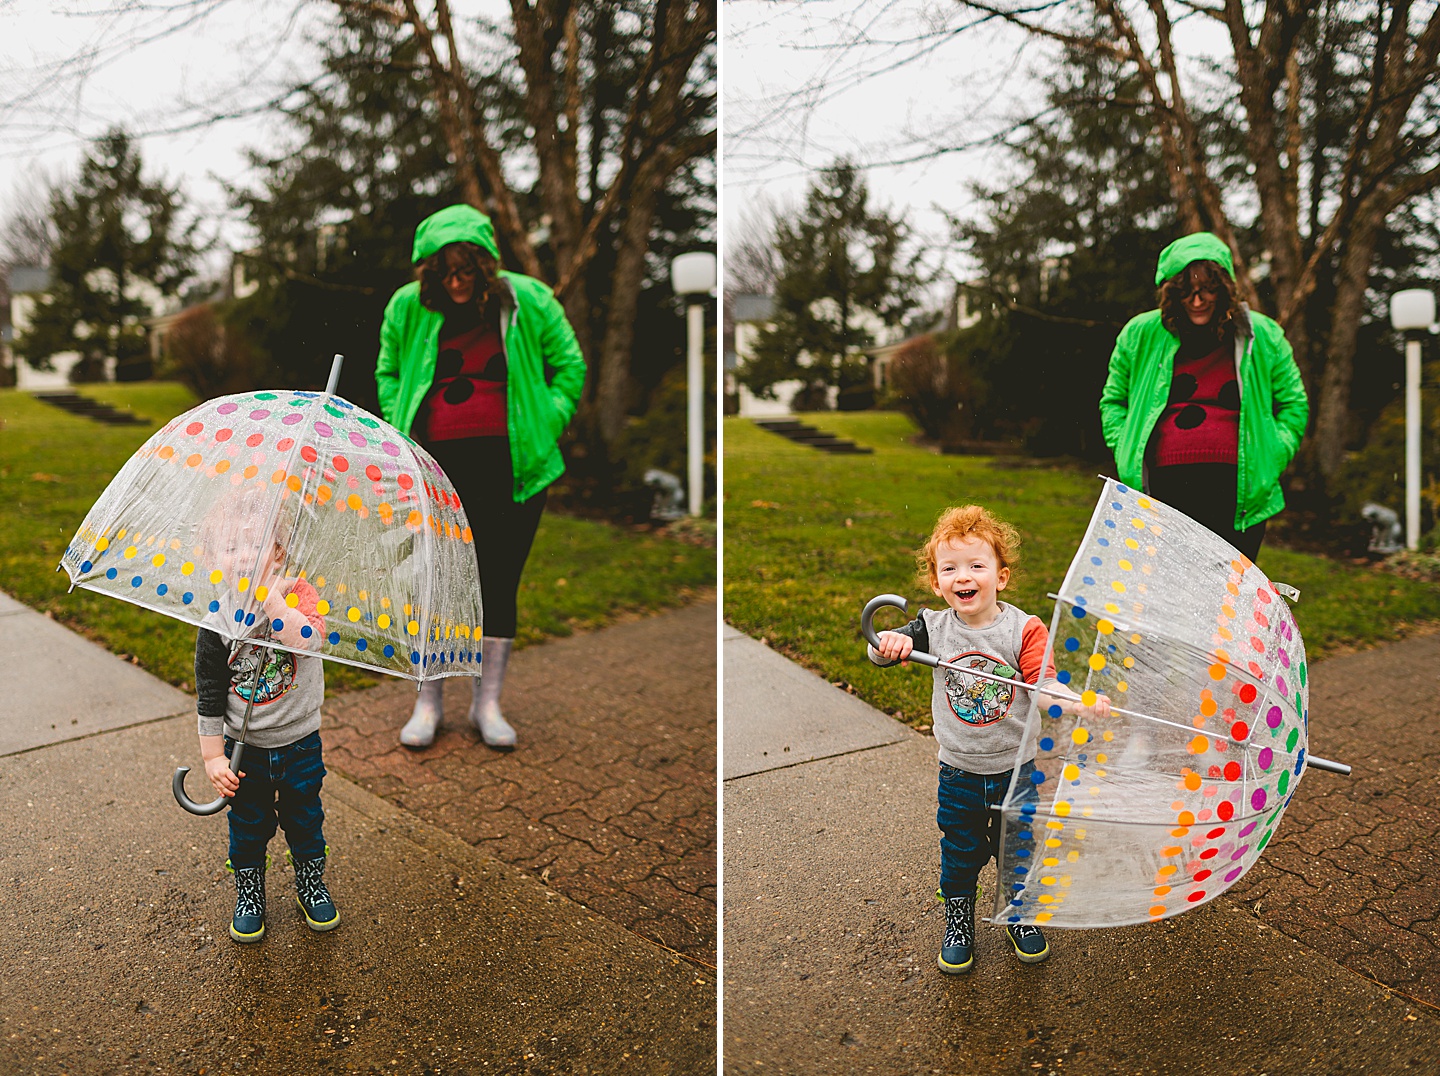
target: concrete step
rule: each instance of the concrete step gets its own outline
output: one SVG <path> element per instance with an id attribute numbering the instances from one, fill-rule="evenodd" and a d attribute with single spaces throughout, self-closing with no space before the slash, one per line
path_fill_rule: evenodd
<path id="1" fill-rule="evenodd" d="M 35 393 L 35 398 L 79 416 L 86 417 L 109 425 L 149 425 L 150 420 L 85 397 L 75 393 Z"/>
<path id="2" fill-rule="evenodd" d="M 798 443 L 836 454 L 866 454 L 873 453 L 873 448 L 859 445 L 854 442 L 820 430 L 801 421 L 789 419 L 756 419 L 756 425 Z"/>

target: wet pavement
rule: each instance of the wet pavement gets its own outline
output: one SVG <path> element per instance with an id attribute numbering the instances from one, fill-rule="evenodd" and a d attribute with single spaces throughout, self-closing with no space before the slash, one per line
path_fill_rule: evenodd
<path id="1" fill-rule="evenodd" d="M 1307 773 L 1261 863 L 1230 892 L 1184 915 L 1156 924 L 1109 930 L 1048 932 L 1053 956 L 1039 966 L 1018 963 L 1000 929 L 979 925 L 975 970 L 966 976 L 942 976 L 933 963 L 943 929 L 943 907 L 936 901 L 935 742 L 894 722 L 889 733 L 871 717 L 859 735 L 851 720 L 854 700 L 814 675 L 792 668 L 777 684 L 808 701 L 794 721 L 785 706 L 738 706 L 741 699 L 765 700 L 769 661 L 755 660 L 755 643 L 727 627 L 723 634 L 726 706 L 724 1050 L 725 1072 L 1046 1073 L 1374 1074 L 1440 1072 L 1440 960 L 1437 956 L 1436 794 L 1440 759 L 1440 633 L 1320 663 L 1311 670 L 1311 743 L 1316 754 L 1354 765 L 1352 777 Z M 753 764 L 732 771 L 727 758 L 732 737 Z M 813 732 L 827 711 L 835 728 Z M 773 765 L 776 753 L 802 761 Z"/>
<path id="2" fill-rule="evenodd" d="M 1311 746 L 1319 756 L 1351 764 L 1354 772 L 1348 777 L 1309 771 L 1261 861 L 1227 894 L 1258 918 L 1357 975 L 1387 985 L 1440 1015 L 1440 755 L 1440 633 L 1427 633 L 1376 649 L 1315 664 L 1311 686 Z"/>
<path id="3" fill-rule="evenodd" d="M 515 652 L 501 703 L 520 737 L 515 752 L 487 749 L 467 720 L 471 691 L 468 681 L 447 682 L 444 725 L 432 747 L 416 752 L 398 745 L 398 733 L 415 701 L 414 686 L 396 681 L 331 699 L 326 703 L 324 733 L 327 766 L 372 792 L 507 863 L 533 873 L 569 898 L 713 971 L 716 951 L 716 647 L 717 613 L 713 601 Z"/>
<path id="4" fill-rule="evenodd" d="M 602 632 L 522 650 L 511 660 L 514 699 L 541 681 L 564 679 L 567 691 L 513 706 L 522 748 L 493 761 L 528 768 L 516 797 L 557 832 L 549 873 L 512 865 L 491 854 L 514 821 L 504 817 L 478 846 L 345 779 L 332 760 L 324 794 L 331 856 L 325 876 L 342 914 L 337 931 L 313 935 L 297 909 L 282 837 L 271 844 L 266 938 L 259 945 L 238 946 L 227 937 L 234 889 L 224 868 L 226 821 L 181 812 L 169 790 L 175 766 L 199 767 L 193 700 L 1 595 L 0 665 L 8 682 L 27 676 L 28 693 L 0 696 L 0 726 L 12 747 L 0 757 L 0 1073 L 177 1073 L 654 1073 L 668 1076 L 715 1071 L 716 977 L 703 963 L 646 940 L 646 929 L 698 947 L 672 920 L 714 918 L 714 606 L 671 613 L 662 630 L 668 647 L 678 646 L 677 629 L 711 638 L 708 667 L 661 669 L 632 647 L 654 644 L 641 622 L 622 626 L 615 651 Z M 610 869 L 611 900 L 629 899 L 646 912 L 633 930 L 548 884 L 555 876 L 588 877 L 577 849 L 597 844 L 560 802 L 576 788 L 584 817 L 613 817 L 626 827 L 632 874 Z M 621 767 L 655 765 L 672 784 L 695 784 L 673 740 L 701 753 L 710 736 L 709 793 L 690 815 L 669 806 L 680 794 Z M 441 772 L 424 790 L 474 771 L 479 791 L 489 771 L 455 759 L 493 755 L 458 732 L 435 753 Z M 541 755 L 540 714 L 595 731 L 569 738 L 576 751 Z M 708 733 L 698 714 L 676 719 L 666 708 L 686 696 L 682 676 L 710 703 Z M 693 886 L 696 907 L 647 897 L 660 879 Z M 326 751 L 330 755 L 330 712 L 384 700 L 377 690 L 326 702 Z M 433 808 L 456 828 L 477 816 L 451 802 Z M 45 661 L 65 675 L 34 676 L 36 638 L 45 638 Z M 96 698 L 123 688 L 131 705 L 107 707 Z M 590 646 L 624 662 L 587 665 Z M 543 756 L 557 767 L 548 787 L 537 777 Z M 620 747 L 604 752 L 606 732 Z M 646 797 L 627 793 L 644 782 Z"/>

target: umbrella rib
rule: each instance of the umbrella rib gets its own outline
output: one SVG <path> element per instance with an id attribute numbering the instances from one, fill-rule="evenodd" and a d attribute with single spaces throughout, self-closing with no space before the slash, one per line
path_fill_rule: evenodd
<path id="1" fill-rule="evenodd" d="M 419 623 L 419 634 L 421 650 L 420 674 L 417 680 L 424 681 L 426 673 L 426 659 L 429 655 L 429 634 L 434 571 L 424 574 L 423 603 Z M 433 515 L 429 491 L 429 483 L 422 478 L 420 485 L 421 514 L 420 531 L 427 546 L 425 563 L 435 565 L 436 551 L 434 547 L 435 538 L 432 527 L 426 521 Z"/>
<path id="2" fill-rule="evenodd" d="M 1042 684 L 1031 684 L 1022 680 L 1008 678 L 981 670 L 968 668 L 936 658 L 937 665 L 963 674 L 1019 687 L 1040 694 L 1048 695 L 1068 701 L 1081 701 L 1081 696 L 1058 681 L 1047 681 Z M 1190 732 L 1190 726 L 1113 705 L 1110 712 L 1151 722 Z M 1248 741 L 1226 736 L 1234 743 L 1242 744 Z"/>

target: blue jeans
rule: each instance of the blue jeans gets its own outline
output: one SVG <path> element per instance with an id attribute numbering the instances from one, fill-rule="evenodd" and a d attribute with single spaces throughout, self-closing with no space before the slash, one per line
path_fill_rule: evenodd
<path id="1" fill-rule="evenodd" d="M 318 730 L 287 746 L 269 749 L 246 744 L 239 767 L 245 775 L 229 805 L 230 864 L 234 869 L 265 866 L 266 847 L 278 827 L 283 827 L 293 858 L 299 862 L 318 858 L 325 854 L 326 843 L 323 834 L 324 811 L 319 797 L 325 773 L 320 737 Z M 225 756 L 231 757 L 235 741 L 225 737 Z"/>
<path id="2" fill-rule="evenodd" d="M 946 898 L 975 893 L 981 868 L 999 852 L 1000 811 L 993 809 L 1003 802 L 1013 771 L 991 774 L 973 774 L 940 762 L 937 823 L 941 831 L 941 865 L 940 888 Z M 1034 802 L 1038 797 L 1031 777 L 1035 769 L 1032 760 L 1020 768 L 1021 803 Z"/>

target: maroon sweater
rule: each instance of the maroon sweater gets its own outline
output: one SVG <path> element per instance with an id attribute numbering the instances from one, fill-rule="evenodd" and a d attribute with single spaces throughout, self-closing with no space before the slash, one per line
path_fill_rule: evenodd
<path id="1" fill-rule="evenodd" d="M 1212 336 L 1207 343 L 1185 340 L 1176 358 L 1168 403 L 1153 431 L 1150 447 L 1152 465 L 1159 467 L 1206 463 L 1236 464 L 1237 460 L 1240 395 L 1234 361 L 1234 343 L 1228 340 L 1216 347 Z"/>
<path id="2" fill-rule="evenodd" d="M 420 415 L 424 439 L 432 442 L 464 438 L 508 435 L 506 394 L 508 371 L 498 332 L 484 325 L 452 325 L 448 320 L 441 330 L 435 376 Z"/>

